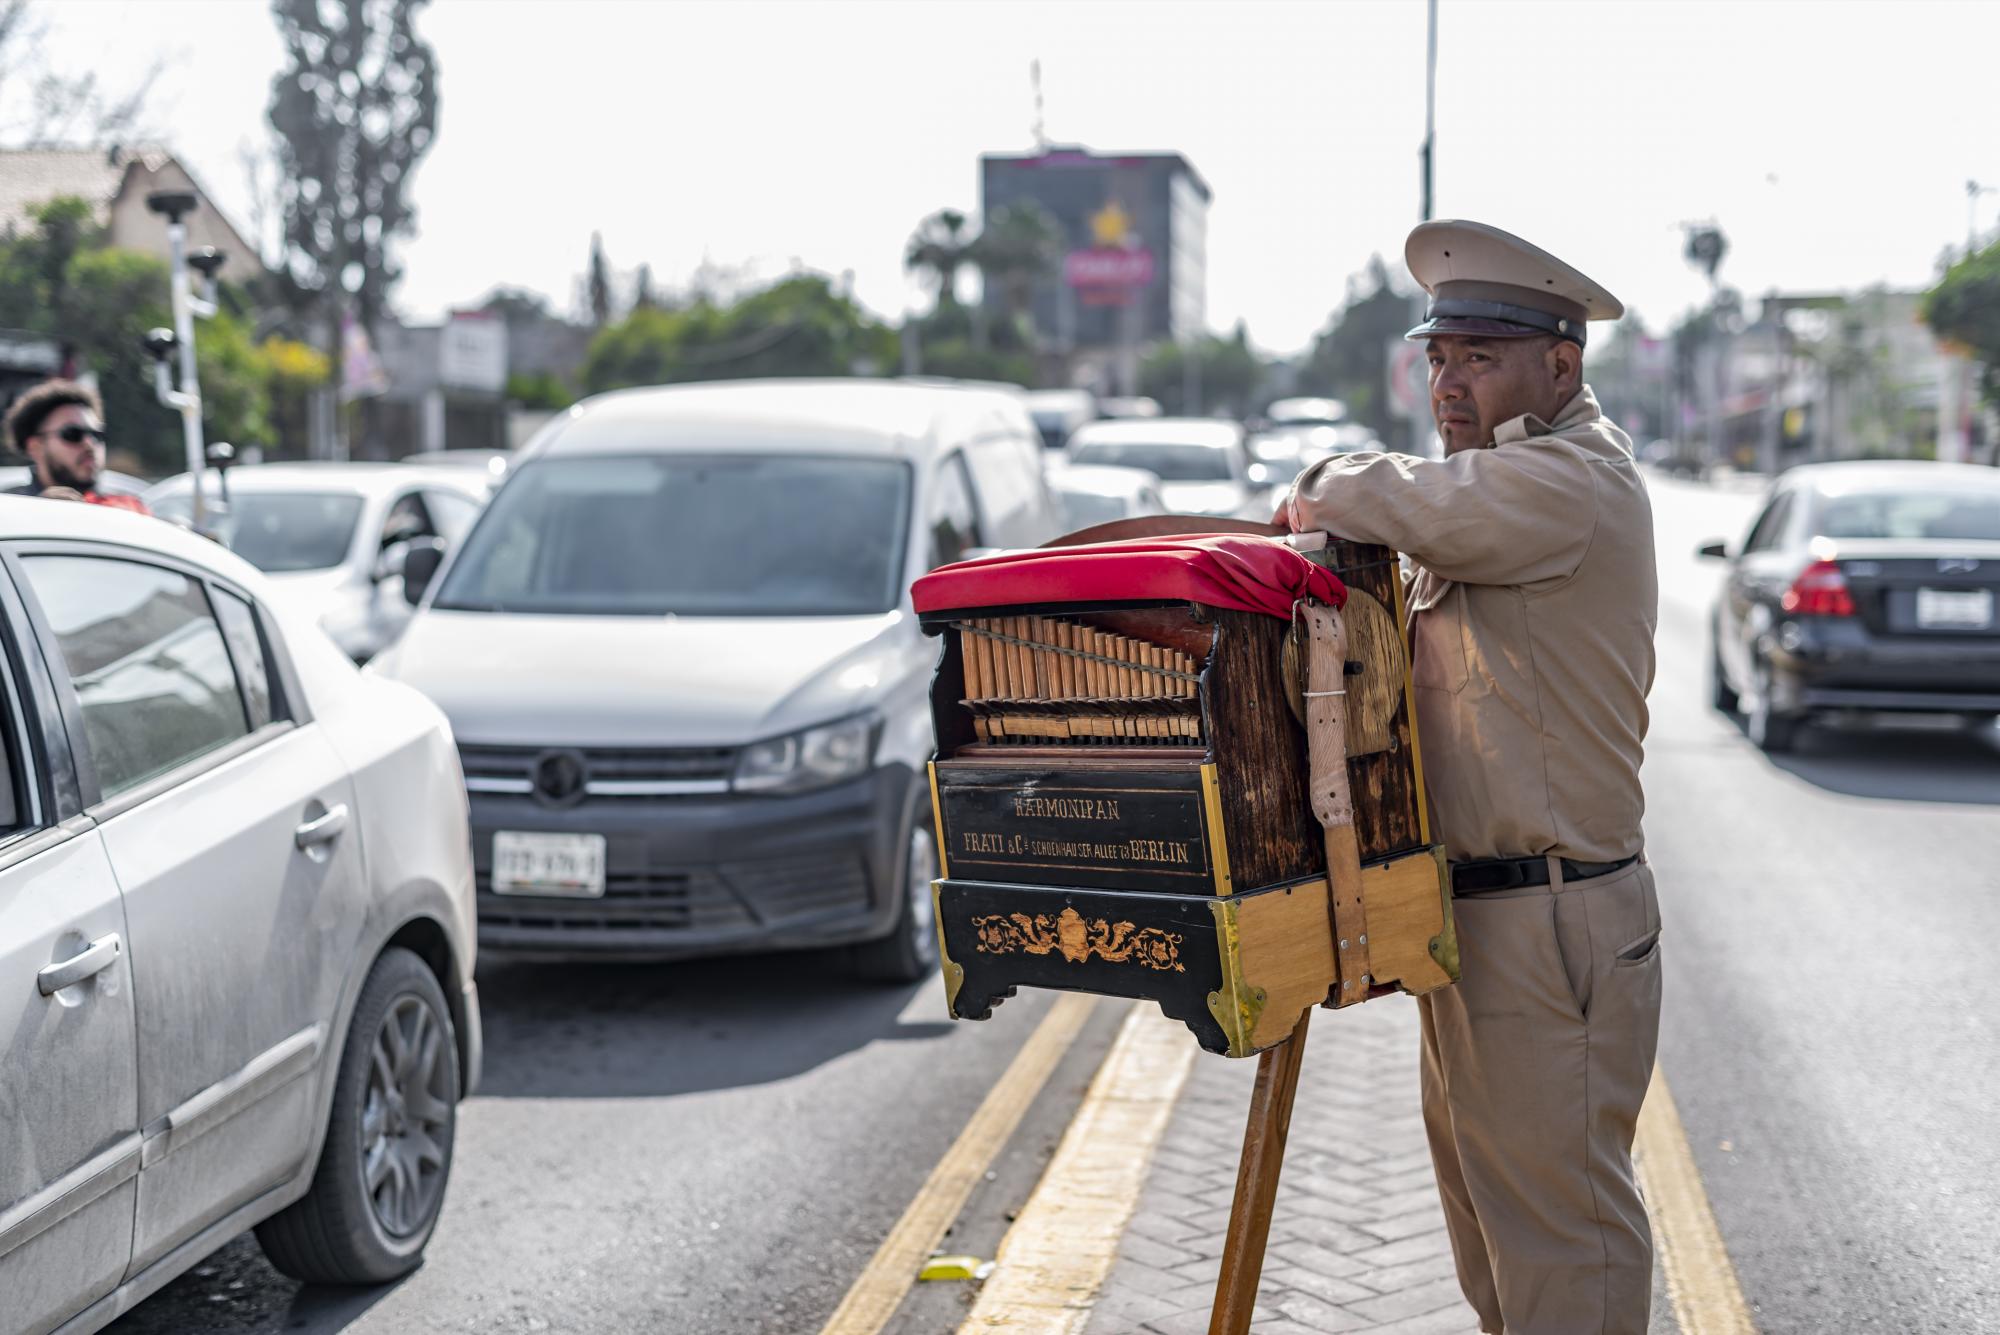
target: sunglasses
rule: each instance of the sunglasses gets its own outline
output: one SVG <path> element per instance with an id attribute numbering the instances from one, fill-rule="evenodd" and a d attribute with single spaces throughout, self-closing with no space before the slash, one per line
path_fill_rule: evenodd
<path id="1" fill-rule="evenodd" d="M 107 435 L 102 429 L 73 424 L 69 424 L 53 432 L 43 432 L 37 434 L 46 435 L 53 434 L 66 444 L 75 445 L 90 441 L 100 444 L 107 443 Z"/>

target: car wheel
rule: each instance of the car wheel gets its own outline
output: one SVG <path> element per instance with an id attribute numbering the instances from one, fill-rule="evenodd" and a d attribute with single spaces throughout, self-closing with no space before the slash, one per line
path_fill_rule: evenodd
<path id="1" fill-rule="evenodd" d="M 931 885 L 940 874 L 937 850 L 927 811 L 920 808 L 913 812 L 900 875 L 900 903 L 896 921 L 888 936 L 857 948 L 855 960 L 856 972 L 866 979 L 904 983 L 920 980 L 938 968 L 939 950 Z"/>
<path id="2" fill-rule="evenodd" d="M 1719 642 L 1712 631 L 1709 667 L 1709 691 L 1711 707 L 1725 714 L 1733 715 L 1739 712 L 1740 700 L 1736 691 L 1729 686 L 1720 654 Z"/>
<path id="3" fill-rule="evenodd" d="M 392 947 L 377 960 L 362 989 L 342 1052 L 324 1148 L 308 1195 L 257 1227 L 259 1242 L 275 1268 L 299 1280 L 329 1284 L 376 1284 L 403 1276 L 418 1267 L 438 1217 L 451 1164 L 459 1090 L 457 1039 L 445 997 L 433 973 L 414 952 Z"/>
<path id="4" fill-rule="evenodd" d="M 1756 698 L 1745 715 L 1746 732 L 1751 742 L 1766 754 L 1782 754 L 1793 750 L 1803 721 L 1799 716 L 1774 712 L 1771 705 L 1772 686 L 1770 668 L 1760 662 L 1753 668 L 1756 678 Z"/>

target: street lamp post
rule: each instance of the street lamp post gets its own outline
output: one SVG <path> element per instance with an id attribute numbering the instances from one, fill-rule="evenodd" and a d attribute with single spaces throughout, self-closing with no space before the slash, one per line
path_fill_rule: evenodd
<path id="1" fill-rule="evenodd" d="M 167 220 L 173 330 L 154 330 L 145 341 L 155 360 L 155 390 L 159 402 L 180 412 L 183 426 L 185 456 L 192 483 L 192 524 L 197 531 L 205 531 L 207 520 L 203 481 L 206 461 L 203 443 L 202 410 L 193 321 L 196 316 L 207 318 L 217 314 L 216 274 L 226 260 L 223 252 L 208 246 L 189 254 L 184 217 L 199 207 L 192 191 L 159 191 L 147 195 L 146 207 Z M 205 289 L 199 298 L 193 293 L 189 268 L 200 271 Z M 179 388 L 175 389 L 169 359 L 177 351 L 179 362 Z"/>

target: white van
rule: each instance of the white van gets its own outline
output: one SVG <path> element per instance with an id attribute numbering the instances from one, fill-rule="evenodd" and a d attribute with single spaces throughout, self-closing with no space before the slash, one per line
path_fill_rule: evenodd
<path id="1" fill-rule="evenodd" d="M 543 430 L 441 572 L 409 628 L 373 669 L 420 688 L 445 708 L 459 741 L 471 806 L 482 950 L 547 958 L 666 957 L 853 943 L 863 973 L 908 980 L 936 966 L 929 881 L 938 873 L 924 770 L 932 747 L 926 695 L 937 646 L 920 635 L 907 591 L 918 574 L 981 549 L 1037 545 L 1061 525 L 1041 475 L 1039 437 L 1019 395 L 1002 390 L 860 380 L 734 382 L 616 392 L 587 400 Z M 409 567 L 405 585 L 419 591 L 430 571 Z"/>

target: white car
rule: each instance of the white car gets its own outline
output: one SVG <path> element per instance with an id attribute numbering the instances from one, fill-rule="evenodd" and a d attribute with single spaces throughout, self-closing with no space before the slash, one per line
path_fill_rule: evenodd
<path id="1" fill-rule="evenodd" d="M 450 728 L 435 707 L 408 688 L 365 678 L 312 627 L 285 613 L 269 580 L 213 543 L 151 518 L 68 502 L 0 496 L 0 1332 L 93 1332 L 252 1225 L 275 1265 L 302 1280 L 349 1284 L 383 1282 L 415 1268 L 434 1228 L 451 1164 L 457 1101 L 477 1083 L 481 1061 L 469 832 Z"/>
<path id="2" fill-rule="evenodd" d="M 1170 513 L 1270 520 L 1274 483 L 1282 480 L 1265 465 L 1251 459 L 1242 425 L 1222 419 L 1159 418 L 1099 421 L 1082 426 L 1069 438 L 1068 459 L 1072 465 L 1105 465 L 1136 468 L 1158 475 L 1161 495 Z"/>
<path id="3" fill-rule="evenodd" d="M 403 638 L 369 668 L 425 691 L 453 718 L 472 805 L 482 950 L 552 958 L 671 958 L 738 951 L 852 945 L 860 973 L 906 982 L 937 968 L 930 882 L 938 875 L 927 771 L 933 742 L 927 695 L 938 648 L 921 634 L 907 591 L 917 575 L 984 549 L 1033 546 L 1059 534 L 1062 524 L 1043 481 L 1038 436 L 1017 392 L 860 379 L 738 382 L 623 391 L 588 399 L 543 430 L 443 571 Z"/>
<path id="4" fill-rule="evenodd" d="M 1049 486 L 1061 507 L 1070 532 L 1121 519 L 1167 513 L 1167 507 L 1160 493 L 1160 478 L 1142 469 L 1099 465 L 1057 465 L 1045 470 Z"/>
<path id="5" fill-rule="evenodd" d="M 412 608 L 403 591 L 402 568 L 412 548 L 453 544 L 465 534 L 490 494 L 496 476 L 484 468 L 356 463 L 272 463 L 232 468 L 221 481 L 212 470 L 204 479 L 204 501 L 217 512 L 208 525 L 229 547 L 271 577 L 280 594 L 311 616 L 351 658 L 364 663 L 395 640 L 409 620 Z M 183 523 L 192 518 L 192 486 L 184 473 L 159 483 L 144 497 L 156 516 Z"/>

